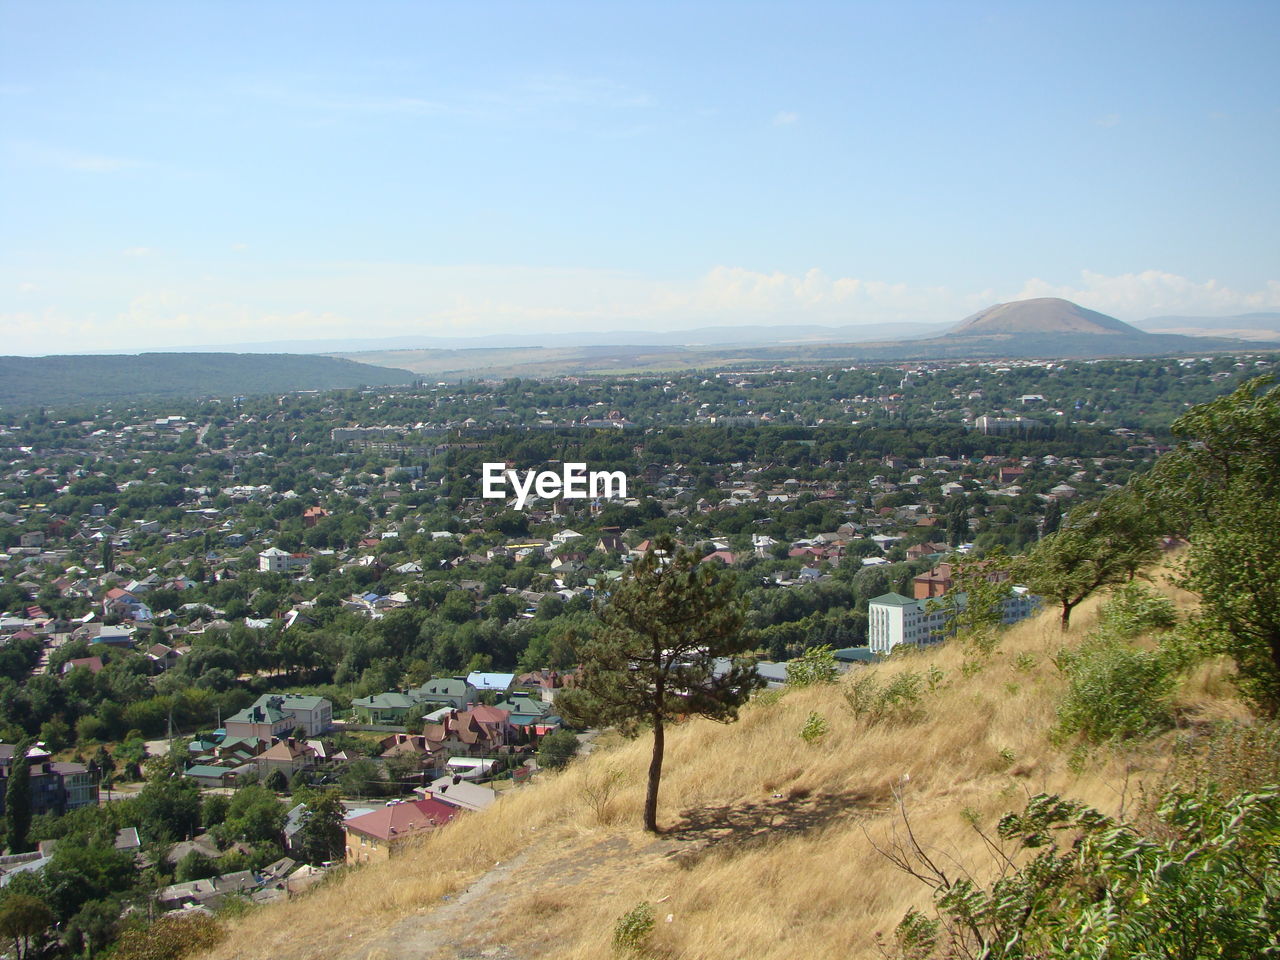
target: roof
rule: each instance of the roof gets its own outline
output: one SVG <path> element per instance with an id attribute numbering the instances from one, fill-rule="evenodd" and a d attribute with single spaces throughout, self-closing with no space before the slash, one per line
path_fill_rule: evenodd
<path id="1" fill-rule="evenodd" d="M 917 601 L 897 593 L 888 593 L 872 599 L 868 603 L 884 606 L 888 606 L 903 607 L 915 605 Z"/>
<path id="2" fill-rule="evenodd" d="M 454 677 L 436 678 L 421 685 L 416 692 L 426 695 L 465 696 L 470 688 L 466 679 Z"/>
<path id="3" fill-rule="evenodd" d="M 433 799 L 427 799 L 403 803 L 391 804 L 381 809 L 343 821 L 347 831 L 353 831 L 384 840 L 390 840 L 419 833 L 451 822 L 460 812 L 457 808 Z"/>
<path id="4" fill-rule="evenodd" d="M 407 709 L 416 705 L 419 701 L 414 698 L 398 692 L 393 691 L 364 698 L 355 698 L 351 701 L 353 707 L 362 707 L 368 709 Z"/>
<path id="5" fill-rule="evenodd" d="M 253 706 L 276 706 L 286 712 L 291 709 L 312 710 L 317 709 L 328 702 L 325 697 L 286 693 L 284 694 L 266 694 L 258 698 Z"/>
<path id="6" fill-rule="evenodd" d="M 425 789 L 433 796 L 447 804 L 465 809 L 480 811 L 492 805 L 496 798 L 496 792 L 491 788 L 471 783 L 456 775 L 440 777 Z"/>
<path id="7" fill-rule="evenodd" d="M 205 765 L 194 765 L 186 769 L 185 775 L 205 779 L 210 779 L 221 778 L 232 772 L 230 768 L 217 766 Z"/>
<path id="8" fill-rule="evenodd" d="M 266 723 L 274 724 L 284 721 L 289 715 L 274 707 L 268 706 L 260 706 L 254 705 L 226 719 L 225 723 L 261 724 Z"/>
<path id="9" fill-rule="evenodd" d="M 515 681 L 515 673 L 495 673 L 473 672 L 467 676 L 466 682 L 478 690 L 508 690 Z"/>

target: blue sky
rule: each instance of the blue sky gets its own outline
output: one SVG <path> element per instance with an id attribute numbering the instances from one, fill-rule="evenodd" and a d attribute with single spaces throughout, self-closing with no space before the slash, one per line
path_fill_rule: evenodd
<path id="1" fill-rule="evenodd" d="M 707 325 L 951 321 L 996 301 L 1057 294 L 1131 321 L 1162 313 L 1221 315 L 1279 308 L 1280 3 L 439 3 L 214 2 L 8 3 L 0 5 L 0 320 L 7 353 L 48 353 L 347 336 L 458 335 L 613 328 L 669 330 Z"/>

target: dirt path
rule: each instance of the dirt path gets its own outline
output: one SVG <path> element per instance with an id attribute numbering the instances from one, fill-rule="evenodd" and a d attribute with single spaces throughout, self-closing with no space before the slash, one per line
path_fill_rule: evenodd
<path id="1" fill-rule="evenodd" d="M 556 955 L 557 943 L 543 942 L 531 929 L 523 929 L 518 950 L 512 947 L 503 932 L 506 921 L 527 909 L 531 891 L 550 889 L 565 891 L 592 879 L 603 865 L 617 863 L 622 857 L 635 867 L 648 856 L 667 856 L 670 844 L 659 841 L 645 844 L 643 851 L 636 851 L 625 837 L 612 836 L 573 851 L 572 857 L 548 856 L 548 850 L 537 846 L 491 868 L 459 894 L 421 908 L 418 912 L 397 922 L 387 932 L 347 954 L 354 960 L 535 960 Z"/>
<path id="2" fill-rule="evenodd" d="M 399 921 L 384 935 L 365 947 L 358 955 L 362 960 L 430 960 L 437 957 L 458 958 L 490 958 L 494 960 L 519 960 L 505 945 L 482 944 L 481 918 L 491 914 L 496 900 L 506 899 L 503 894 L 494 892 L 527 860 L 527 854 L 520 854 L 493 867 L 460 893 L 419 909 L 418 913 Z"/>

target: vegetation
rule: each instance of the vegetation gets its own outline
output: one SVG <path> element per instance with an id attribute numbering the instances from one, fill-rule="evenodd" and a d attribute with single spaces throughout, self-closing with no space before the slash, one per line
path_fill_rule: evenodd
<path id="1" fill-rule="evenodd" d="M 559 707 L 565 716 L 577 722 L 619 726 L 627 730 L 648 724 L 653 742 L 644 815 L 645 828 L 657 833 L 657 803 L 662 774 L 666 724 L 677 718 L 695 715 L 726 722 L 736 718 L 737 711 L 760 682 L 753 665 L 732 660 L 751 649 L 751 640 L 740 630 L 745 620 L 733 597 L 730 579 L 717 576 L 712 565 L 700 564 L 692 552 L 675 550 L 671 540 L 662 540 L 633 567 L 600 611 L 600 628 L 581 646 L 582 672 L 577 687 L 560 694 Z"/>

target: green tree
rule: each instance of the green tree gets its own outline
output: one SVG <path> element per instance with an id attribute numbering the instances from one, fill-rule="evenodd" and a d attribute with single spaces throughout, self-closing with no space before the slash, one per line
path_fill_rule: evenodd
<path id="1" fill-rule="evenodd" d="M 0 904 L 0 939 L 12 943 L 15 960 L 38 956 L 43 952 L 43 941 L 55 919 L 49 907 L 38 898 L 25 894 L 10 894 Z"/>
<path id="2" fill-rule="evenodd" d="M 561 729 L 547 735 L 542 739 L 537 756 L 539 765 L 548 769 L 558 769 L 567 765 L 578 752 L 580 745 L 577 736 L 570 731 Z"/>
<path id="3" fill-rule="evenodd" d="M 346 812 L 336 791 L 309 793 L 305 800 L 306 808 L 298 838 L 301 858 L 307 862 L 316 865 L 339 860 L 344 856 L 345 835 L 342 825 Z"/>
<path id="4" fill-rule="evenodd" d="M 24 740 L 15 747 L 5 794 L 5 818 L 7 845 L 10 853 L 23 853 L 29 850 L 28 834 L 31 826 L 32 810 L 29 761 L 27 754 L 30 743 Z"/>
<path id="5" fill-rule="evenodd" d="M 1059 607 L 1062 631 L 1068 630 L 1072 611 L 1098 589 L 1124 582 L 1132 577 L 1141 566 L 1152 561 L 1158 554 L 1154 537 L 1138 536 L 1121 524 L 1108 525 L 1109 516 L 1100 512 L 1087 520 L 1067 526 L 1037 542 L 1030 551 L 1011 565 L 1014 579 L 1028 587 L 1032 593 L 1051 601 Z"/>
<path id="6" fill-rule="evenodd" d="M 1237 682 L 1247 697 L 1271 713 L 1280 708 L 1280 553 L 1277 549 L 1277 534 L 1280 530 L 1280 503 L 1247 490 L 1240 490 L 1235 505 L 1218 513 L 1215 522 L 1197 528 L 1181 568 L 1180 585 L 1200 596 L 1197 627 L 1208 636 L 1211 647 L 1227 653 L 1235 660 L 1238 671 Z"/>
<path id="7" fill-rule="evenodd" d="M 702 564 L 686 550 L 672 556 L 672 541 L 664 539 L 626 574 L 599 613 L 600 627 L 580 648 L 583 669 L 578 688 L 562 693 L 557 706 L 573 721 L 592 724 L 615 724 L 630 732 L 644 723 L 652 728 L 653 743 L 644 810 L 644 828 L 657 833 L 657 807 L 665 744 L 665 724 L 679 717 L 697 715 L 724 722 L 735 720 L 738 708 L 761 683 L 753 665 L 732 659 L 755 646 L 743 629 L 744 616 L 729 578 L 718 575 L 713 564 Z"/>
<path id="8" fill-rule="evenodd" d="M 994 643 L 993 633 L 1003 622 L 1005 600 L 1009 597 L 1011 586 L 1009 579 L 1010 560 L 1001 548 L 995 548 L 980 559 L 972 556 L 960 557 L 952 561 L 952 588 L 941 597 L 929 601 L 930 608 L 944 611 L 946 632 L 963 640 L 971 639 L 982 644 Z"/>

